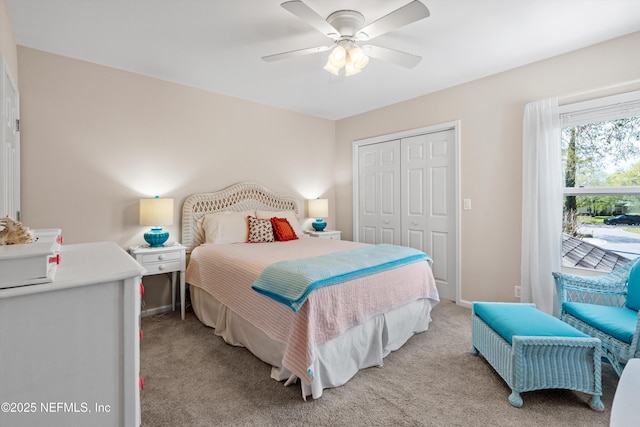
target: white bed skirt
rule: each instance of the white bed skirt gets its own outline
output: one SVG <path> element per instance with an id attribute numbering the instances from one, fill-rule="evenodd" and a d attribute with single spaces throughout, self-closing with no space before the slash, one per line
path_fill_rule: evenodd
<path id="1" fill-rule="evenodd" d="M 324 389 L 341 386 L 351 379 L 360 369 L 383 365 L 383 359 L 392 351 L 399 349 L 413 335 L 427 330 L 431 319 L 430 312 L 437 302 L 427 299 L 420 299 L 383 314 L 376 316 L 361 324 L 351 328 L 341 335 L 317 346 L 315 351 L 316 357 L 311 368 L 315 377 L 311 384 L 301 383 L 302 395 L 305 400 L 310 395 L 315 399 L 321 397 Z M 223 338 L 228 344 L 245 347 L 257 357 L 272 366 L 271 377 L 288 385 L 296 382 L 297 377 L 282 365 L 282 361 L 285 345 L 272 339 L 259 329 L 218 301 L 204 290 L 190 285 L 191 301 L 195 314 L 202 323 L 215 329 L 215 333 Z"/>

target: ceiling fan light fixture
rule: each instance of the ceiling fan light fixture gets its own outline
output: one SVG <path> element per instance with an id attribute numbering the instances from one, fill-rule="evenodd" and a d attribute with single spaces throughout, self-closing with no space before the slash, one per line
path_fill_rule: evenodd
<path id="1" fill-rule="evenodd" d="M 369 60 L 368 56 L 365 55 L 363 50 L 357 46 L 355 44 L 349 51 L 348 53 L 350 61 L 356 69 L 360 70 L 368 64 Z"/>
<path id="2" fill-rule="evenodd" d="M 345 66 L 345 76 L 350 76 L 358 73 L 362 70 L 360 68 L 356 68 L 352 62 L 348 62 Z"/>
<path id="3" fill-rule="evenodd" d="M 365 25 L 365 19 L 361 12 L 347 9 L 338 10 L 330 14 L 326 19 L 311 8 L 302 0 L 287 0 L 280 4 L 286 10 L 304 21 L 334 42 L 334 46 L 320 46 L 313 48 L 300 49 L 261 57 L 265 61 L 270 62 L 291 57 L 322 52 L 333 49 L 324 68 L 329 72 L 338 76 L 343 67 L 347 76 L 355 74 L 364 68 L 367 64 L 370 56 L 379 60 L 390 62 L 408 68 L 413 68 L 421 61 L 422 57 L 396 50 L 373 45 L 366 45 L 361 48 L 355 44 L 371 40 L 396 29 L 421 20 L 430 16 L 428 8 L 419 0 L 411 0 L 403 6 Z"/>
<path id="4" fill-rule="evenodd" d="M 331 59 L 329 59 L 326 64 L 323 68 L 330 73 L 336 76 L 340 76 L 339 75 L 340 68 L 338 68 L 331 64 Z"/>
<path id="5" fill-rule="evenodd" d="M 339 43 L 334 49 L 329 56 L 328 61 L 332 66 L 338 69 L 344 67 L 347 55 L 347 50 L 342 46 Z"/>
<path id="6" fill-rule="evenodd" d="M 367 64 L 369 59 L 362 49 L 355 44 L 352 40 L 340 40 L 329 56 L 324 69 L 334 75 L 338 76 L 341 69 L 344 67 L 346 76 L 350 76 L 359 73 Z"/>

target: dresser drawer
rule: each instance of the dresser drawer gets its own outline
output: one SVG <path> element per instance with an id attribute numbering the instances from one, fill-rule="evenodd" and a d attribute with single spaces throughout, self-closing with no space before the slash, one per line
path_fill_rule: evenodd
<path id="1" fill-rule="evenodd" d="M 181 253 L 178 251 L 174 251 L 170 252 L 165 252 L 157 253 L 143 254 L 142 257 L 141 263 L 146 265 L 147 263 L 151 263 L 167 261 L 180 260 L 181 258 Z"/>
<path id="2" fill-rule="evenodd" d="M 146 275 L 151 275 L 165 272 L 169 272 L 181 270 L 182 263 L 180 259 L 176 261 L 163 262 L 145 263 L 143 266 L 147 271 Z"/>

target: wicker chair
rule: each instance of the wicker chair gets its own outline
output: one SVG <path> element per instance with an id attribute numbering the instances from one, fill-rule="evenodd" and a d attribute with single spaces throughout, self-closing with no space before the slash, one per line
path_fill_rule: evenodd
<path id="1" fill-rule="evenodd" d="M 640 259 L 630 262 L 608 274 L 596 277 L 587 277 L 553 272 L 561 306 L 560 318 L 577 329 L 601 340 L 603 353 L 620 377 L 627 360 L 640 357 L 640 290 Z"/>

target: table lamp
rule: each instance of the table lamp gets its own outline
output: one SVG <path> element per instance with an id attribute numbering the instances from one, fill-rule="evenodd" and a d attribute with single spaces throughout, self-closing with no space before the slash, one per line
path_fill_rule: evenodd
<path id="1" fill-rule="evenodd" d="M 322 218 L 328 217 L 328 199 L 312 199 L 308 201 L 308 211 L 310 217 L 314 217 L 317 219 L 312 223 L 312 227 L 319 232 L 324 231 L 326 226 L 326 222 Z"/>
<path id="2" fill-rule="evenodd" d="M 148 199 L 140 199 L 140 204 L 139 221 L 141 225 L 152 226 L 151 230 L 144 234 L 144 238 L 150 247 L 162 247 L 169 237 L 169 232 L 163 230 L 161 226 L 173 224 L 173 199 L 167 198 L 160 198 L 157 196 L 154 198 Z"/>

